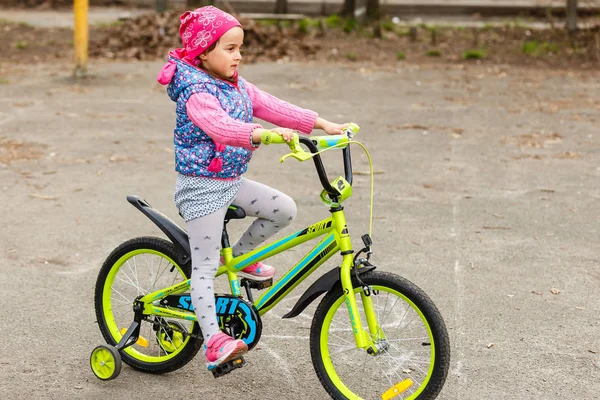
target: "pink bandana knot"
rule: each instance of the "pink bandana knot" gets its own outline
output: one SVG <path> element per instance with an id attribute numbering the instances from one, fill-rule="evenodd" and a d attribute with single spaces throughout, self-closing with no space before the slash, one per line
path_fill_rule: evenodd
<path id="1" fill-rule="evenodd" d="M 158 82 L 163 85 L 166 85 L 170 83 L 175 73 L 176 69 L 176 62 L 172 60 L 169 60 L 163 67 L 159 72 L 157 79 Z"/>

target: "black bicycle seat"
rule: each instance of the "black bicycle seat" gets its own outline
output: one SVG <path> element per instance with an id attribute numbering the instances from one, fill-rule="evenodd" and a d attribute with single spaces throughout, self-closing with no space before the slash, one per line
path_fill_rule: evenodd
<path id="1" fill-rule="evenodd" d="M 234 205 L 230 205 L 227 210 L 225 217 L 225 221 L 228 221 L 232 219 L 242 219 L 246 217 L 246 214 L 244 209 L 238 206 Z"/>

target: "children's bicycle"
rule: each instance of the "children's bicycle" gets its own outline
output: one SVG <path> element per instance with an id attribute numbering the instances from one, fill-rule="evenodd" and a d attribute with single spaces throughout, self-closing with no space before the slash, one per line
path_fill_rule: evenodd
<path id="1" fill-rule="evenodd" d="M 243 208 L 231 205 L 226 214 L 221 243 L 224 262 L 216 276 L 227 275 L 231 294 L 215 294 L 216 311 L 221 331 L 245 342 L 251 351 L 261 338 L 263 316 L 305 279 L 335 254 L 341 254 L 341 264 L 325 273 L 310 286 L 284 318 L 296 317 L 319 296 L 324 295 L 315 311 L 310 332 L 310 350 L 315 372 L 325 389 L 333 399 L 434 399 L 441 390 L 449 370 L 450 346 L 447 331 L 440 313 L 426 294 L 411 282 L 395 274 L 378 271 L 371 262 L 372 244 L 369 233 L 362 236 L 364 247 L 357 253 L 353 250 L 342 204 L 352 193 L 352 168 L 350 146 L 359 127 L 352 123 L 342 135 L 301 137 L 296 135 L 288 144 L 278 133 L 268 132 L 262 136 L 262 144 L 286 143 L 292 151 L 280 159 L 291 157 L 304 161 L 313 159 L 323 189 L 320 198 L 329 208 L 331 216 L 281 239 L 234 258 L 226 227 L 229 221 L 246 217 Z M 156 224 L 170 240 L 143 236 L 123 243 L 110 254 L 100 270 L 95 289 L 95 309 L 100 330 L 107 344 L 95 347 L 90 358 L 91 369 L 99 379 L 108 380 L 118 376 L 123 362 L 138 370 L 151 373 L 171 372 L 186 365 L 200 350 L 203 340 L 190 296 L 191 257 L 187 233 L 174 222 L 138 196 L 128 196 L 127 200 Z M 324 236 L 304 257 L 277 281 L 238 280 L 237 271 L 320 236 Z M 331 149 L 342 149 L 345 176 L 329 181 L 319 153 Z M 219 377 L 243 366 L 246 360 L 240 357 L 212 370 L 214 376 Z M 251 289 L 265 291 L 254 301 Z"/>

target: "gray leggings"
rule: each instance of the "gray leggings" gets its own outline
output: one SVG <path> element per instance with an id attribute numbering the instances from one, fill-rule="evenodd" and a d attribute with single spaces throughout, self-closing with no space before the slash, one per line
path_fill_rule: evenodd
<path id="1" fill-rule="evenodd" d="M 190 242 L 192 262 L 191 291 L 192 300 L 197 317 L 204 336 L 206 344 L 211 336 L 219 332 L 218 324 L 216 316 L 214 296 L 214 278 L 219 265 L 221 236 L 228 204 L 220 209 L 208 215 L 188 221 L 186 224 Z M 249 252 L 283 228 L 291 223 L 296 214 L 296 204 L 292 198 L 268 186 L 245 178 L 232 203 L 243 208 L 248 216 L 257 217 L 233 246 L 233 255 L 237 256 Z"/>

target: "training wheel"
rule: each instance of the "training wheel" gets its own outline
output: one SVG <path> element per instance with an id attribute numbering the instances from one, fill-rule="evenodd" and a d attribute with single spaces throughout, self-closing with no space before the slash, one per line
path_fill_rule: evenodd
<path id="1" fill-rule="evenodd" d="M 116 378 L 120 373 L 122 365 L 122 361 L 119 352 L 115 347 L 108 345 L 100 345 L 93 350 L 90 357 L 90 365 L 93 372 L 100 380 L 110 380 Z"/>

